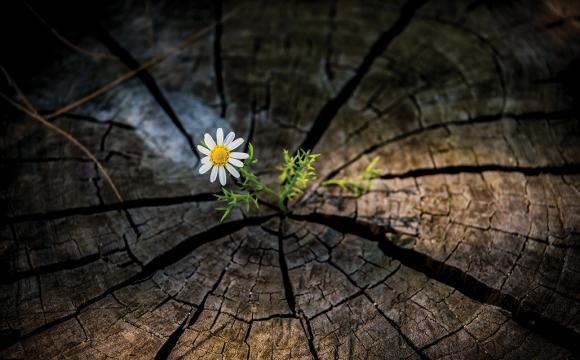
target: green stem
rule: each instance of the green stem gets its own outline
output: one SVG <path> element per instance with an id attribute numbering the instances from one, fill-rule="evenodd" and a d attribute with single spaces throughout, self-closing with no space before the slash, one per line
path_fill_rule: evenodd
<path id="1" fill-rule="evenodd" d="M 278 195 L 278 204 L 283 213 L 286 214 L 288 213 L 288 209 L 285 203 L 285 201 L 288 195 L 288 191 L 284 191 Z"/>

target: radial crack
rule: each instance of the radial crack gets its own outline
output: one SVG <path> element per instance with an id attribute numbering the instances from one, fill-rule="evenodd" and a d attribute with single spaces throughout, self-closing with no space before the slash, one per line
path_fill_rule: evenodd
<path id="1" fill-rule="evenodd" d="M 301 325 L 307 338 L 309 350 L 312 356 L 315 360 L 319 359 L 318 353 L 314 344 L 314 337 L 312 329 L 310 323 L 309 319 L 306 317 L 302 311 L 299 311 L 299 317 Z"/>
<path id="2" fill-rule="evenodd" d="M 116 291 L 132 285 L 151 276 L 157 271 L 173 264 L 182 259 L 199 247 L 205 244 L 236 232 L 248 226 L 252 226 L 259 225 L 273 217 L 271 216 L 265 216 L 263 217 L 247 218 L 218 225 L 208 230 L 189 237 L 164 253 L 156 257 L 148 263 L 144 265 L 140 272 L 121 282 L 111 287 L 95 297 L 90 299 L 78 306 L 76 310 L 72 313 L 44 324 L 26 333 L 7 340 L 0 344 L 0 350 L 7 348 L 15 343 L 41 333 L 77 316 L 85 309 Z"/>
<path id="3" fill-rule="evenodd" d="M 285 296 L 292 314 L 296 314 L 296 302 L 292 285 L 289 276 L 289 272 L 285 256 L 283 240 L 284 236 L 283 231 L 283 220 L 280 220 L 278 235 L 278 240 L 279 252 L 278 250 L 280 268 L 284 286 Z"/>
<path id="4" fill-rule="evenodd" d="M 32 221 L 47 221 L 74 216 L 85 215 L 89 215 L 108 212 L 112 211 L 133 209 L 147 207 L 156 207 L 169 206 L 187 203 L 214 201 L 216 197 L 210 193 L 202 193 L 198 194 L 171 197 L 145 198 L 124 201 L 123 203 L 116 203 L 83 207 L 71 208 L 41 213 L 35 213 L 18 215 L 11 217 L 0 217 L 0 223 L 7 223 L 11 224 Z"/>
<path id="5" fill-rule="evenodd" d="M 300 147 L 305 150 L 313 149 L 316 145 L 340 109 L 350 98 L 364 77 L 368 72 L 376 59 L 384 52 L 389 45 L 408 25 L 411 21 L 415 13 L 427 0 L 410 0 L 402 6 L 400 17 L 397 20 L 387 31 L 383 32 L 371 47 L 365 56 L 362 62 L 356 70 L 355 74 L 341 89 L 336 96 L 326 103 L 320 111 L 315 119 L 311 128 Z"/>
<path id="6" fill-rule="evenodd" d="M 422 359 L 428 359 L 424 354 L 422 350 L 417 347 L 407 336 L 401 329 L 398 324 L 384 313 L 379 307 L 375 306 L 375 308 L 380 315 L 393 327 L 409 347 L 411 347 L 416 354 Z M 370 303 L 376 304 L 376 303 L 365 291 L 364 295 Z"/>
<path id="7" fill-rule="evenodd" d="M 198 319 L 205 308 L 205 304 L 210 294 L 212 294 L 217 288 L 221 282 L 227 270 L 227 265 L 222 271 L 219 276 L 217 280 L 212 287 L 211 290 L 206 293 L 202 301 L 193 314 L 190 313 L 183 321 L 180 325 L 171 335 L 163 345 L 158 352 L 155 357 L 156 360 L 167 359 L 177 344 L 179 340 L 185 329 L 185 326 L 190 327 L 195 324 Z"/>
<path id="8" fill-rule="evenodd" d="M 214 69 L 215 73 L 217 90 L 220 101 L 221 110 L 220 115 L 222 118 L 226 118 L 227 106 L 225 95 L 223 77 L 223 67 L 221 51 L 222 52 L 221 42 L 223 30 L 223 25 L 221 21 L 222 17 L 222 0 L 217 0 L 213 2 L 215 26 L 213 50 L 214 60 Z"/>
<path id="9" fill-rule="evenodd" d="M 136 75 L 146 87 L 162 109 L 171 120 L 174 125 L 185 138 L 194 156 L 199 160 L 199 155 L 197 151 L 192 137 L 185 128 L 177 115 L 159 87 L 153 76 L 146 70 L 142 70 Z M 113 54 L 119 58 L 129 69 L 133 70 L 138 69 L 141 65 L 133 56 L 112 37 L 110 33 L 95 20 L 90 20 L 90 30 L 96 38 L 100 40 L 109 50 Z"/>
<path id="10" fill-rule="evenodd" d="M 159 350 L 156 355 L 154 359 L 156 360 L 167 359 L 176 345 L 179 339 L 183 333 L 186 325 L 188 321 L 191 317 L 191 313 L 188 313 L 184 320 L 180 324 L 169 337 Z"/>
<path id="11" fill-rule="evenodd" d="M 551 120 L 568 118 L 574 116 L 574 111 L 570 109 L 566 109 L 550 112 L 537 111 L 518 114 L 510 113 L 501 113 L 489 115 L 483 115 L 472 118 L 458 120 L 434 124 L 424 127 L 419 127 L 413 130 L 396 135 L 370 147 L 362 151 L 344 163 L 324 177 L 324 181 L 334 177 L 341 171 L 351 165 L 364 156 L 370 154 L 387 145 L 401 141 L 425 132 L 432 131 L 453 126 L 467 126 L 473 124 L 490 123 L 500 121 L 504 119 L 525 120 Z"/>
<path id="12" fill-rule="evenodd" d="M 11 274 L 2 275 L 0 278 L 0 284 L 6 284 L 20 280 L 29 277 L 53 273 L 65 270 L 75 269 L 97 261 L 114 253 L 125 251 L 123 247 L 122 249 L 116 249 L 103 254 L 97 253 L 92 254 L 76 259 L 66 260 L 61 262 L 53 263 L 32 268 L 23 271 L 19 271 Z"/>
<path id="13" fill-rule="evenodd" d="M 387 174 L 380 177 L 382 179 L 397 179 L 412 178 L 435 175 L 451 175 L 463 173 L 479 173 L 491 171 L 500 172 L 505 172 L 520 173 L 527 176 L 536 176 L 542 174 L 567 175 L 580 174 L 580 163 L 571 163 L 557 166 L 524 167 L 499 165 L 492 164 L 486 165 L 461 165 L 436 168 L 426 168 L 414 169 L 403 173 L 395 174 Z"/>
<path id="14" fill-rule="evenodd" d="M 378 242 L 380 248 L 384 254 L 399 261 L 406 266 L 455 289 L 472 299 L 482 303 L 500 307 L 511 313 L 513 319 L 521 325 L 541 335 L 552 342 L 570 350 L 576 354 L 580 354 L 580 334 L 564 326 L 536 311 L 525 308 L 518 299 L 486 284 L 461 269 L 431 257 L 429 255 L 396 245 L 385 237 L 386 233 L 398 233 L 390 227 L 360 221 L 347 217 L 317 213 L 308 215 L 290 215 L 291 218 L 325 225 L 335 230 L 348 234 L 352 234 L 371 241 Z"/>

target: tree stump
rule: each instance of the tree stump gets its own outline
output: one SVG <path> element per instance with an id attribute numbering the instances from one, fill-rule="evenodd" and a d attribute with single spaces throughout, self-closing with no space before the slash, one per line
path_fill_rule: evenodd
<path id="1" fill-rule="evenodd" d="M 207 2 L 134 0 L 99 3 L 97 11 L 76 9 L 75 20 L 41 2 L 14 7 L 37 32 L 27 45 L 29 53 L 15 53 L 6 68 L 40 114 L 84 144 L 101 161 L 125 199 L 120 203 L 92 160 L 70 142 L 3 101 L 0 142 L 3 208 L 0 229 L 0 358 L 276 359 L 505 358 L 573 358 L 580 355 L 580 149 L 578 71 L 580 48 L 580 4 L 574 0 L 514 1 L 421 1 Z M 237 211 L 221 224 L 214 195 L 220 188 L 198 173 L 199 157 L 195 145 L 218 127 L 234 131 L 254 145 L 259 175 L 275 184 L 283 150 L 310 149 L 321 154 L 316 166 L 320 176 L 285 216 L 267 205 L 250 212 Z M 360 198 L 338 188 L 322 186 L 324 180 L 357 177 L 377 155 L 382 174 Z M 161 54 L 166 56 L 81 103 L 73 103 Z M 194 41 L 180 42 L 200 30 Z M 39 57 L 27 57 L 40 48 Z"/>

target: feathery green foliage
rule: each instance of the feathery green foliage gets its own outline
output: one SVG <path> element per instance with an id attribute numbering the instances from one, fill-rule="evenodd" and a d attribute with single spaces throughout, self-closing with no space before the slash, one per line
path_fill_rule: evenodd
<path id="1" fill-rule="evenodd" d="M 284 150 L 284 162 L 279 176 L 280 186 L 278 191 L 273 190 L 260 181 L 260 180 L 249 168 L 258 161 L 254 158 L 254 147 L 249 143 L 248 150 L 249 158 L 244 161 L 244 167 L 237 169 L 240 173 L 240 192 L 232 191 L 222 188 L 222 194 L 216 194 L 217 200 L 225 202 L 225 205 L 215 209 L 224 213 L 220 221 L 224 221 L 235 207 L 242 207 L 248 212 L 252 205 L 259 209 L 259 197 L 260 193 L 266 193 L 275 198 L 282 213 L 288 213 L 287 203 L 302 194 L 310 182 L 316 178 L 317 174 L 313 164 L 321 154 L 312 154 L 310 150 L 299 149 L 295 155 L 290 155 L 288 150 Z M 345 178 L 341 179 L 323 181 L 322 186 L 337 186 L 346 191 L 352 191 L 357 198 L 370 190 L 372 181 L 380 176 L 381 170 L 376 167 L 380 157 L 375 157 L 359 176 L 354 179 Z"/>
<path id="2" fill-rule="evenodd" d="M 249 158 L 244 161 L 244 167 L 237 169 L 240 173 L 241 183 L 239 184 L 242 191 L 238 192 L 232 191 L 222 188 L 222 193 L 215 195 L 218 201 L 226 202 L 224 206 L 215 209 L 224 213 L 223 214 L 220 221 L 224 221 L 235 207 L 243 207 L 248 212 L 253 204 L 257 208 L 259 208 L 258 196 L 263 192 L 268 193 L 277 199 L 279 207 L 285 214 L 288 210 L 286 204 L 288 200 L 291 200 L 302 194 L 309 181 L 316 178 L 316 173 L 313 164 L 320 155 L 300 149 L 296 155 L 290 156 L 287 150 L 284 151 L 284 164 L 279 179 L 281 184 L 278 193 L 261 182 L 257 176 L 251 171 L 250 166 L 258 162 L 254 157 L 254 150 L 252 144 L 249 144 L 248 149 Z"/>
<path id="3" fill-rule="evenodd" d="M 234 208 L 242 205 L 248 212 L 252 204 L 259 209 L 258 194 L 267 189 L 267 187 L 261 183 L 255 174 L 249 170 L 249 166 L 254 164 L 258 161 L 254 157 L 253 144 L 248 144 L 248 153 L 249 157 L 244 162 L 244 167 L 239 169 L 241 180 L 242 178 L 241 189 L 245 192 L 238 192 L 230 191 L 225 188 L 222 188 L 222 193 L 215 195 L 218 201 L 222 201 L 226 203 L 225 206 L 216 208 L 217 212 L 222 210 L 223 214 L 219 222 L 223 222 Z"/>
<path id="4" fill-rule="evenodd" d="M 315 179 L 317 175 L 315 170 L 313 164 L 320 155 L 321 154 L 312 154 L 310 150 L 304 151 L 306 150 L 299 149 L 296 155 L 290 157 L 288 150 L 284 150 L 284 164 L 279 179 L 281 183 L 281 187 L 278 198 L 279 208 L 285 212 L 287 212 L 286 202 L 295 198 L 302 193 L 309 181 Z"/>
<path id="5" fill-rule="evenodd" d="M 222 194 L 217 194 L 215 195 L 218 201 L 222 201 L 227 202 L 225 206 L 216 208 L 217 211 L 221 211 L 224 213 L 220 219 L 220 223 L 224 221 L 233 209 L 239 206 L 244 206 L 247 212 L 250 210 L 250 205 L 253 204 L 257 209 L 259 206 L 257 196 L 251 193 L 238 193 L 222 188 Z"/>
<path id="6" fill-rule="evenodd" d="M 323 186 L 338 186 L 342 189 L 346 191 L 352 191 L 355 197 L 358 197 L 365 193 L 370 189 L 372 181 L 380 176 L 381 169 L 375 167 L 380 158 L 381 157 L 375 157 L 371 162 L 365 169 L 362 174 L 355 179 L 349 179 L 345 178 L 336 180 L 327 180 L 322 183 Z"/>

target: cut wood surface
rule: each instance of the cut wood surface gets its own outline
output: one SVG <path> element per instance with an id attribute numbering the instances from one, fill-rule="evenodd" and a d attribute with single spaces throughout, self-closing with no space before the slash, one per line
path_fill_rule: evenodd
<path id="1" fill-rule="evenodd" d="M 84 144 L 107 170 L 125 200 L 121 203 L 93 161 L 74 145 L 5 102 L 0 103 L 0 358 L 55 359 L 135 358 L 140 359 L 486 359 L 575 358 L 580 356 L 580 117 L 579 112 L 580 2 L 572 0 L 516 1 L 410 0 L 404 1 L 210 2 L 130 0 L 102 2 L 97 13 L 80 12 L 73 25 L 39 2 L 27 5 L 52 43 L 28 72 L 5 67 L 40 114 Z M 254 144 L 257 172 L 266 182 L 275 184 L 283 150 L 311 149 L 321 155 L 316 164 L 319 177 L 285 216 L 267 205 L 248 213 L 237 210 L 221 224 L 214 195 L 220 188 L 198 173 L 199 157 L 195 145 L 220 126 Z M 377 155 L 381 175 L 360 198 L 337 187 L 321 186 L 324 180 L 357 177 Z M 72 108 L 68 106 L 169 50 L 164 58 Z M 177 47 L 185 38 L 202 30 L 199 40 Z"/>

